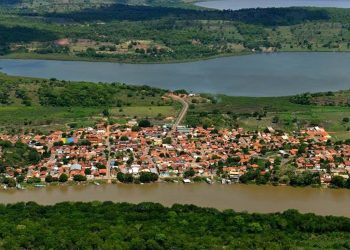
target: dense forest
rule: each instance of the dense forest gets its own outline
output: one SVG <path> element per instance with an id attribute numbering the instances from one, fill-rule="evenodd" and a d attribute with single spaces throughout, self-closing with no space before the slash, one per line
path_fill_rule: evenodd
<path id="1" fill-rule="evenodd" d="M 209 208 L 200 208 L 193 205 L 174 205 L 170 208 L 154 203 L 142 203 L 135 205 L 125 203 L 115 204 L 111 202 L 73 203 L 60 203 L 53 206 L 42 206 L 31 202 L 0 206 L 1 219 L 0 223 L 2 248 L 7 249 L 133 249 L 137 250 L 150 249 L 281 249 L 348 249 L 350 245 L 350 218 L 328 216 L 324 217 L 311 214 L 301 214 L 294 210 L 289 210 L 282 213 L 266 214 L 258 214 L 238 213 L 231 210 L 220 211 Z"/>
<path id="2" fill-rule="evenodd" d="M 329 13 L 325 10 L 321 9 L 293 8 L 287 8 L 247 9 L 233 11 L 231 10 L 218 11 L 210 10 L 194 10 L 178 8 L 159 7 L 139 6 L 135 6 L 116 4 L 113 5 L 96 9 L 89 9 L 78 12 L 66 13 L 50 13 L 45 16 L 50 17 L 55 17 L 71 19 L 78 22 L 87 21 L 101 21 L 122 20 L 139 21 L 159 19 L 167 17 L 172 17 L 177 18 L 180 20 L 224 20 L 239 21 L 245 23 L 265 25 L 291 25 L 301 23 L 306 21 L 321 20 L 326 20 L 330 19 Z"/>

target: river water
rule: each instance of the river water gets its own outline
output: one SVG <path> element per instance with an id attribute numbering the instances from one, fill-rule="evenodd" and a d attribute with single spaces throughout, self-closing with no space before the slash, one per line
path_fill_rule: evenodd
<path id="1" fill-rule="evenodd" d="M 228 9 L 235 10 L 247 8 L 252 8 L 283 7 L 302 7 L 306 6 L 313 7 L 329 7 L 346 8 L 350 8 L 350 0 L 219 0 L 217 1 L 209 1 L 199 2 L 195 4 L 198 6 L 209 8 L 219 9 L 223 10 L 224 9 Z"/>
<path id="2" fill-rule="evenodd" d="M 188 204 L 193 204 L 204 207 L 213 207 L 219 209 L 233 209 L 237 211 L 259 212 L 263 213 L 281 211 L 293 208 L 305 213 L 310 212 L 322 215 L 334 215 L 350 217 L 350 191 L 345 189 L 336 190 L 332 189 L 302 188 L 247 185 L 223 185 L 219 184 L 209 185 L 205 183 L 193 184 L 156 183 L 156 184 L 135 185 L 121 184 L 94 186 L 96 185 L 64 186 L 54 186 L 40 189 L 16 190 L 12 190 L 0 191 L 0 203 L 12 203 L 24 201 L 34 201 L 40 204 L 46 205 L 66 201 L 108 201 L 137 203 L 147 201 L 160 203 L 164 205 L 169 206 L 175 203 Z"/>
<path id="3" fill-rule="evenodd" d="M 168 64 L 130 64 L 95 62 L 35 60 L 0 60 L 1 71 L 14 75 L 62 79 L 66 80 L 78 80 L 98 82 L 113 82 L 117 81 L 132 84 L 145 84 L 166 89 L 186 89 L 194 92 L 219 93 L 237 96 L 283 96 L 306 92 L 335 91 L 350 88 L 350 53 L 338 53 L 315 52 L 311 53 L 288 53 L 258 54 L 243 56 L 227 57 L 195 62 Z"/>

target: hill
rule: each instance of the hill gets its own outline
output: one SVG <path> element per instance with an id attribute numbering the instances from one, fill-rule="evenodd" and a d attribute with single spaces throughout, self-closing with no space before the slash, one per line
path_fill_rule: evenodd
<path id="1" fill-rule="evenodd" d="M 235 55 L 258 52 L 291 51 L 350 51 L 350 32 L 348 20 L 350 15 L 349 9 L 299 8 L 275 8 L 228 11 L 209 10 L 145 5 L 114 4 L 61 12 L 39 11 L 28 8 L 11 9 L 1 9 L 0 30 L 3 35 L 0 38 L 0 55 L 6 58 L 39 58 L 73 60 L 92 60 L 134 62 L 161 62 L 197 60 L 218 56 Z"/>
<path id="2" fill-rule="evenodd" d="M 8 76 L 4 74 L 0 74 L 0 131 L 3 130 L 14 133 L 28 131 L 34 129 L 43 132 L 57 129 L 61 129 L 67 126 L 93 126 L 97 121 L 124 122 L 128 119 L 137 119 L 148 118 L 155 122 L 163 119 L 168 116 L 175 116 L 179 107 L 179 105 L 169 100 L 164 100 L 162 97 L 167 91 L 146 86 L 138 86 L 126 85 L 119 83 L 105 84 L 59 81 L 55 79 L 50 80 Z"/>

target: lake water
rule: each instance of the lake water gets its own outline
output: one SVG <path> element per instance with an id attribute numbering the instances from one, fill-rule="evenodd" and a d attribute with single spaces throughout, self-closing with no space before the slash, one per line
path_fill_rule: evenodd
<path id="1" fill-rule="evenodd" d="M 1 71 L 13 75 L 63 79 L 68 80 L 80 80 L 98 82 L 113 82 L 118 81 L 133 84 L 143 84 L 168 89 L 185 89 L 195 92 L 220 93 L 238 96 L 277 96 L 290 95 L 298 93 L 350 89 L 350 53 L 314 53 L 287 53 L 257 54 L 244 56 L 226 57 L 203 61 L 171 64 L 130 64 L 95 62 L 35 60 L 22 60 L 12 59 L 0 60 Z"/>
<path id="2" fill-rule="evenodd" d="M 205 207 L 213 207 L 219 209 L 233 209 L 237 211 L 259 212 L 264 213 L 282 211 L 293 208 L 303 212 L 311 212 L 323 215 L 337 215 L 350 217 L 350 191 L 345 189 L 338 190 L 330 189 L 301 188 L 247 185 L 225 185 L 217 184 L 209 185 L 205 183 L 195 184 L 180 184 L 156 183 L 142 185 L 114 184 L 97 186 L 93 185 L 69 186 L 58 186 L 39 189 L 23 190 L 12 190 L 0 191 L 0 203 L 12 203 L 24 201 L 34 201 L 40 204 L 46 205 L 66 201 L 95 201 L 93 200 L 137 203 L 146 201 L 162 203 L 164 205 L 169 206 L 175 203 L 188 204 L 193 204 Z"/>
<path id="3" fill-rule="evenodd" d="M 329 7 L 346 8 L 350 8 L 350 0 L 220 0 L 216 1 L 211 1 L 199 2 L 195 4 L 198 6 L 216 9 L 228 9 L 235 10 L 247 8 L 252 8 L 283 7 L 301 7 L 305 6 L 318 7 Z"/>

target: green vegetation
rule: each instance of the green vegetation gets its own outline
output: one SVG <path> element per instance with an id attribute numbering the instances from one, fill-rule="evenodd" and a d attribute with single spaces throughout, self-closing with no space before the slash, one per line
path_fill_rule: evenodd
<path id="1" fill-rule="evenodd" d="M 8 76 L 0 73 L 0 129 L 12 133 L 25 132 L 40 131 L 44 133 L 57 129 L 63 129 L 66 127 L 72 127 L 93 126 L 96 122 L 103 121 L 118 122 L 122 123 L 127 121 L 127 119 L 135 118 L 141 120 L 146 118 L 156 123 L 168 116 L 175 116 L 179 105 L 170 100 L 163 100 L 162 97 L 166 91 L 145 86 L 133 86 L 116 83 L 108 84 L 100 84 L 81 82 L 72 82 L 60 81 L 53 79 L 49 80 Z"/>
<path id="2" fill-rule="evenodd" d="M 265 214 L 257 214 L 239 213 L 229 210 L 221 212 L 215 209 L 207 208 L 201 208 L 191 205 L 174 205 L 170 208 L 154 203 L 142 203 L 135 205 L 125 203 L 115 204 L 111 202 L 73 203 L 60 203 L 53 206 L 42 206 L 31 202 L 0 206 L 1 219 L 0 226 L 3 230 L 1 235 L 2 247 L 7 249 L 122 249 L 223 249 L 349 249 L 350 223 L 350 218 L 328 216 L 324 217 L 311 214 L 301 214 L 294 210 L 289 210 L 283 213 Z"/>
<path id="3" fill-rule="evenodd" d="M 149 122 L 156 124 L 170 116 L 174 117 L 180 108 L 180 104 L 169 99 L 161 98 L 167 91 L 145 86 L 133 86 L 116 83 L 111 84 L 59 81 L 55 79 L 49 80 L 8 76 L 0 73 L 0 129 L 11 133 L 26 132 L 46 132 L 67 127 L 77 127 L 92 126 L 97 122 L 106 121 L 124 123 L 129 119 L 134 118 L 138 119 L 142 126 L 150 126 Z M 350 91 L 341 91 L 321 93 L 304 94 L 288 97 L 234 97 L 222 95 L 203 95 L 189 99 L 190 105 L 185 121 L 189 126 L 243 127 L 249 130 L 262 130 L 269 126 L 286 131 L 295 131 L 305 127 L 318 125 L 326 128 L 335 140 L 342 140 L 348 138 L 350 112 L 349 108 L 350 98 Z"/>
<path id="4" fill-rule="evenodd" d="M 0 7 L 10 9 L 14 8 L 19 10 L 24 9 L 30 10 L 42 13 L 51 12 L 67 12 L 78 11 L 83 10 L 89 8 L 97 8 L 110 5 L 117 4 L 139 5 L 146 6 L 160 6 L 177 7 L 196 8 L 195 6 L 188 4 L 196 1 L 192 0 L 68 0 L 70 1 L 62 0 L 2 0 L 0 3 Z"/>
<path id="5" fill-rule="evenodd" d="M 36 150 L 31 148 L 27 145 L 20 142 L 16 142 L 15 145 L 8 141 L 1 141 L 0 139 L 0 171 L 1 173 L 5 173 L 6 167 L 22 168 L 24 166 L 32 164 L 36 164 L 40 161 L 41 157 L 41 153 L 40 155 Z"/>
<path id="6" fill-rule="evenodd" d="M 338 92 L 333 92 L 309 94 L 305 94 L 289 97 L 236 97 L 221 95 L 202 95 L 202 98 L 193 98 L 190 100 L 191 104 L 186 119 L 186 123 L 192 126 L 200 125 L 204 126 L 233 127 L 240 126 L 252 131 L 259 130 L 263 130 L 269 126 L 286 131 L 297 131 L 307 126 L 320 126 L 325 127 L 327 131 L 331 132 L 331 136 L 336 140 L 340 140 L 348 138 L 350 125 L 345 118 L 350 117 L 350 109 L 348 103 L 350 99 L 350 91 L 340 91 Z M 302 96 L 309 96 L 306 99 Z"/>
<path id="7" fill-rule="evenodd" d="M 168 6 L 180 6 L 188 4 L 179 0 L 172 1 L 173 5 L 161 0 L 149 1 L 140 0 L 119 2 L 114 0 L 76 1 L 77 5 L 82 7 L 65 10 L 65 4 L 57 4 L 64 7 L 62 11 L 45 10 L 45 4 L 39 4 L 40 0 L 34 1 L 25 8 L 15 8 L 2 10 L 2 14 L 0 18 L 0 55 L 9 58 L 41 58 L 71 60 L 94 60 L 134 62 L 162 62 L 194 60 L 227 55 L 237 55 L 259 51 L 350 51 L 350 32 L 348 20 L 350 16 L 350 10 L 344 9 L 302 8 L 281 8 L 255 9 L 232 11 L 207 10 L 192 8 L 176 8 Z M 123 5 L 127 3 L 136 5 Z"/>

